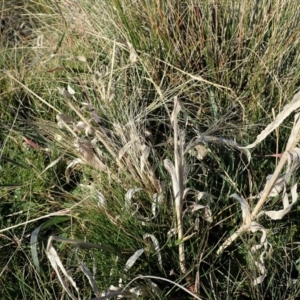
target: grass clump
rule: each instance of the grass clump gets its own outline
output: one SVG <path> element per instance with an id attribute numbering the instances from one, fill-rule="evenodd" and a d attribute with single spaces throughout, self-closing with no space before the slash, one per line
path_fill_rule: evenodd
<path id="1" fill-rule="evenodd" d="M 186 298 L 207 299 L 296 299 L 299 293 L 297 182 L 298 156 L 298 115 L 293 113 L 299 108 L 299 53 L 300 35 L 297 2 L 273 0 L 266 2 L 232 1 L 148 1 L 90 0 L 51 2 L 41 0 L 34 3 L 25 2 L 17 7 L 2 4 L 1 51 L 1 169 L 0 234 L 2 247 L 0 280 L 4 299 L 79 299 L 83 298 L 100 299 L 119 296 L 158 299 Z M 15 19 L 28 24 L 28 37 L 20 33 L 25 25 L 16 24 Z M 263 187 L 268 174 L 273 175 Z"/>

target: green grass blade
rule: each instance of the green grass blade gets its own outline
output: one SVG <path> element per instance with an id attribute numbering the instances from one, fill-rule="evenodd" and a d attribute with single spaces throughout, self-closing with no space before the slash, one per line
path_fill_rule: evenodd
<path id="1" fill-rule="evenodd" d="M 40 267 L 39 263 L 37 247 L 38 243 L 38 236 L 41 230 L 45 229 L 54 225 L 56 225 L 62 222 L 68 221 L 69 217 L 62 216 L 60 217 L 55 217 L 46 221 L 34 230 L 31 235 L 30 242 L 31 253 L 33 261 L 34 264 L 38 272 L 40 272 Z"/>

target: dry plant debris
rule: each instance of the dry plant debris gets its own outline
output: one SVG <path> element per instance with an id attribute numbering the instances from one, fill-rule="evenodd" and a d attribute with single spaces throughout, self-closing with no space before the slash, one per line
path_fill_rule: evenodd
<path id="1" fill-rule="evenodd" d="M 197 233 L 197 226 L 195 225 L 195 232 L 189 235 L 184 231 L 183 220 L 187 215 L 201 209 L 204 210 L 204 219 L 209 223 L 213 222 L 212 214 L 209 203 L 215 199 L 213 195 L 187 187 L 189 181 L 187 176 L 189 167 L 185 159 L 185 155 L 190 153 L 202 161 L 208 151 L 203 151 L 203 145 L 210 143 L 218 143 L 238 150 L 246 156 L 249 164 L 251 159 L 250 149 L 255 147 L 283 122 L 291 113 L 300 107 L 300 92 L 294 96 L 292 102 L 285 106 L 272 123 L 267 126 L 257 138 L 255 142 L 245 147 L 239 145 L 233 141 L 217 137 L 203 135 L 194 139 L 187 144 L 185 140 L 185 128 L 179 128 L 178 114 L 185 111 L 184 105 L 175 96 L 174 101 L 174 108 L 170 118 L 171 125 L 173 129 L 174 163 L 168 158 L 163 161 L 164 166 L 171 178 L 173 194 L 173 208 L 176 215 L 176 227 L 169 230 L 168 239 L 177 234 L 180 270 L 183 275 L 187 274 L 185 251 L 185 242 Z M 300 163 L 300 149 L 296 147 L 300 137 L 300 114 L 295 114 L 294 124 L 285 150 L 278 165 L 273 174 L 268 176 L 265 188 L 254 198 L 260 198 L 252 211 L 247 200 L 237 194 L 230 195 L 240 203 L 242 212 L 243 223 L 237 231 L 224 241 L 217 251 L 217 255 L 221 255 L 224 250 L 238 237 L 245 232 L 261 233 L 260 242 L 250 248 L 249 254 L 260 275 L 253 279 L 253 284 L 257 285 L 262 283 L 267 275 L 267 271 L 264 262 L 266 255 L 270 255 L 272 247 L 267 239 L 268 230 L 258 223 L 258 218 L 264 214 L 273 220 L 282 219 L 291 209 L 298 199 L 297 188 L 297 182 L 295 173 Z M 112 141 L 106 133 L 107 129 L 101 131 L 96 129 L 78 112 L 81 121 L 77 121 L 69 116 L 59 113 L 57 119 L 59 128 L 66 128 L 74 137 L 74 148 L 79 156 L 66 168 L 68 169 L 78 163 L 86 163 L 101 172 L 109 172 L 101 152 L 97 147 L 97 143 L 101 143 L 105 146 Z M 119 150 L 110 147 L 106 148 L 109 152 L 113 153 L 119 167 L 139 165 L 138 174 L 144 174 L 146 170 L 151 170 L 150 177 L 155 180 L 154 172 L 148 159 L 151 152 L 150 148 L 143 143 L 138 136 L 130 136 L 130 142 L 124 142 L 123 148 Z M 140 221 L 142 225 L 155 219 L 159 212 L 159 208 L 165 197 L 165 191 L 160 187 L 160 193 L 153 193 L 152 216 L 144 216 L 139 213 L 139 204 L 134 202 L 134 195 L 144 189 L 135 187 L 129 189 L 125 195 L 125 209 Z M 142 290 L 136 287 L 132 289 L 124 289 L 123 282 L 129 269 L 134 265 L 140 256 L 144 254 L 147 248 L 137 250 L 128 260 L 124 268 L 124 278 L 120 279 L 118 288 L 113 286 L 107 291 L 100 294 L 103 299 L 116 295 L 134 298 L 144 294 Z M 64 269 L 52 245 L 52 236 L 49 240 L 47 254 L 52 265 L 59 272 L 58 268 L 62 269 L 62 274 L 67 278 L 77 291 L 76 285 Z M 283 198 L 283 209 L 276 211 L 263 211 L 262 208 L 268 199 L 279 195 Z M 156 237 L 151 233 L 144 233 L 143 240 L 151 239 L 157 256 L 159 269 L 163 270 L 163 265 L 160 245 Z M 130 152 L 131 146 L 140 147 L 139 163 L 131 163 L 126 154 Z M 82 263 L 82 270 L 86 275 L 96 295 L 100 295 L 99 291 L 94 282 L 86 266 Z M 105 210 L 107 202 L 101 192 L 98 190 L 99 206 Z M 195 281 L 189 275 L 186 279 L 190 290 Z M 62 284 L 72 299 L 76 298 L 69 289 L 64 286 L 64 280 L 60 279 Z M 196 195 L 196 201 L 190 201 L 188 195 Z M 85 135 L 85 139 L 78 137 L 81 133 Z M 98 119 L 96 111 L 92 117 Z M 189 204 L 184 211 L 183 208 L 185 203 Z M 121 132 L 121 126 L 115 126 Z M 199 204 L 203 199 L 206 204 Z M 282 173 L 283 166 L 287 169 Z M 289 198 L 289 190 L 291 195 L 291 202 Z M 68 91 L 72 96 L 72 89 Z M 194 152 L 201 151 L 198 155 Z M 195 224 L 199 223 L 195 218 Z"/>

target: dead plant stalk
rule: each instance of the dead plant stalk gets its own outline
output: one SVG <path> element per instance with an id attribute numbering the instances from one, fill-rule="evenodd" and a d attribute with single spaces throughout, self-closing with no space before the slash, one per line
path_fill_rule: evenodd
<path id="1" fill-rule="evenodd" d="M 294 150 L 300 139 L 300 114 L 296 114 L 295 117 L 294 123 L 285 151 L 282 155 L 280 161 L 262 193 L 260 198 L 258 202 L 254 208 L 251 214 L 236 232 L 229 237 L 221 246 L 217 251 L 217 255 L 219 255 L 234 241 L 242 234 L 249 230 L 251 226 L 251 222 L 255 220 L 262 207 L 268 199 L 270 193 L 289 158 L 291 151 Z M 300 107 L 300 92 L 298 92 L 293 98 L 291 102 L 286 105 L 283 109 L 277 116 L 274 121 L 265 128 L 257 138 L 255 142 L 244 148 L 249 149 L 254 147 L 264 139 L 275 129 L 282 123 L 284 119 L 288 117 L 291 113 Z"/>

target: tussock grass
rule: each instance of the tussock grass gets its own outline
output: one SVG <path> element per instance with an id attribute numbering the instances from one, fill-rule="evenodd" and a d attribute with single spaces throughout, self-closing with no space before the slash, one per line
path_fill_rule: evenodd
<path id="1" fill-rule="evenodd" d="M 299 293 L 297 182 L 298 144 L 298 120 L 293 118 L 298 108 L 300 30 L 298 1 L 271 0 L 266 2 L 232 1 L 118 1 L 50 1 L 40 0 L 35 2 L 2 3 L 1 18 L 0 92 L 1 96 L 1 168 L 0 235 L 1 259 L 0 282 L 2 299 L 98 299 L 121 296 L 157 299 L 187 298 L 206 299 L 296 299 Z M 283 212 L 282 219 L 274 221 L 272 211 L 282 210 L 282 198 L 292 198 L 293 207 L 285 203 L 288 213 Z M 252 145 L 258 135 L 269 123 L 273 130 L 266 131 L 263 139 Z M 266 176 L 275 173 L 265 189 Z M 293 106 L 286 107 L 295 95 Z M 281 158 L 269 155 L 283 153 Z"/>

